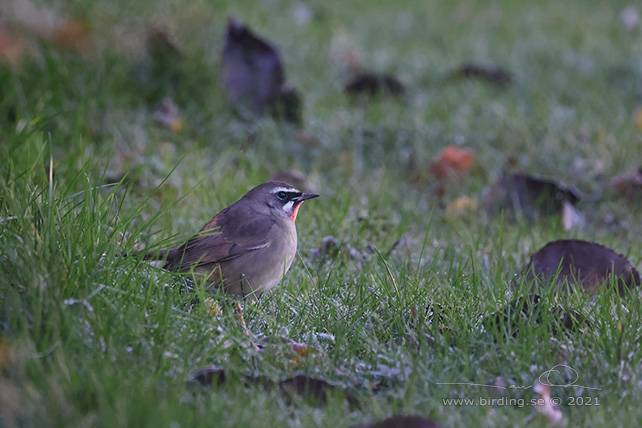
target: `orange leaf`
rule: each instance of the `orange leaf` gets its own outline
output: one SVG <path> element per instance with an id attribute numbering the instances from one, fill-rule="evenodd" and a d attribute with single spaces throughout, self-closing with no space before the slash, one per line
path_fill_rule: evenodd
<path id="1" fill-rule="evenodd" d="M 77 51 L 83 50 L 86 46 L 91 33 L 90 29 L 90 25 L 88 21 L 80 20 L 67 20 L 64 24 L 54 30 L 51 39 L 53 43 Z"/>
<path id="2" fill-rule="evenodd" d="M 459 216 L 472 213 L 476 211 L 478 206 L 477 201 L 471 197 L 462 196 L 449 203 L 446 209 L 446 213 L 450 216 Z"/>
<path id="3" fill-rule="evenodd" d="M 637 107 L 634 113 L 634 121 L 635 125 L 638 130 L 642 131 L 642 107 Z"/>
<path id="4" fill-rule="evenodd" d="M 466 175 L 475 161 L 473 153 L 471 151 L 464 149 L 459 149 L 453 146 L 447 146 L 442 152 L 439 158 L 429 167 L 432 174 L 441 179 L 456 175 Z"/>
<path id="5" fill-rule="evenodd" d="M 0 26 L 0 59 L 3 59 L 12 65 L 16 65 L 23 53 L 24 49 L 24 43 L 18 38 L 11 34 L 4 28 Z"/>

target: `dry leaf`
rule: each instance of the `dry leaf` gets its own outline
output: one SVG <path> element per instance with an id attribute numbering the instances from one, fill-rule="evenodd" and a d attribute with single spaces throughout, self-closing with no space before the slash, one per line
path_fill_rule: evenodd
<path id="1" fill-rule="evenodd" d="M 542 325 L 543 311 L 550 312 L 551 316 L 546 315 L 545 319 L 554 321 L 546 326 L 553 336 L 569 331 L 576 331 L 593 328 L 586 316 L 576 310 L 569 308 L 565 308 L 557 304 L 553 306 L 543 305 L 541 297 L 536 294 L 531 294 L 523 297 L 518 297 L 508 304 L 502 309 L 492 313 L 484 317 L 483 323 L 486 329 L 492 332 L 496 332 L 502 335 L 507 334 L 516 338 L 519 331 L 520 325 L 526 322 L 534 326 Z"/>
<path id="2" fill-rule="evenodd" d="M 19 385 L 14 376 L 6 376 L 10 373 L 15 372 L 15 357 L 12 343 L 6 335 L 0 333 L 0 420 L 8 427 L 13 427 L 22 426 L 20 419 L 21 411 L 24 410 L 24 402 Z"/>
<path id="3" fill-rule="evenodd" d="M 301 362 L 305 359 L 309 357 L 315 356 L 320 354 L 319 350 L 306 344 L 291 341 L 289 344 L 291 352 L 290 361 L 297 364 Z"/>
<path id="4" fill-rule="evenodd" d="M 7 428 L 10 428 L 24 426 L 24 422 L 21 417 L 21 414 L 24 410 L 24 397 L 21 397 L 21 387 L 15 383 L 7 379 L 0 379 L 0 418 Z"/>
<path id="5" fill-rule="evenodd" d="M 439 424 L 431 420 L 416 416 L 403 416 L 397 415 L 376 423 L 358 426 L 352 428 L 442 428 Z"/>
<path id="6" fill-rule="evenodd" d="M 344 92 L 353 96 L 361 94 L 372 96 L 380 94 L 384 95 L 401 96 L 405 95 L 405 87 L 397 78 L 389 74 L 381 74 L 369 72 L 361 72 L 353 77 L 346 85 L 344 88 Z"/>
<path id="7" fill-rule="evenodd" d="M 13 347 L 11 343 L 8 338 L 3 334 L 0 338 L 0 375 L 4 371 L 8 369 L 13 363 Z"/>
<path id="8" fill-rule="evenodd" d="M 442 152 L 439 157 L 430 167 L 430 172 L 439 179 L 447 178 L 456 175 L 466 175 L 475 162 L 474 156 L 472 151 L 466 149 L 462 149 L 452 146 L 447 146 Z"/>
<path id="9" fill-rule="evenodd" d="M 322 238 L 321 244 L 316 248 L 311 249 L 307 255 L 311 258 L 324 257 L 328 255 L 332 256 L 339 252 L 340 247 L 340 243 L 338 239 L 331 235 Z"/>
<path id="10" fill-rule="evenodd" d="M 156 121 L 167 126 L 171 131 L 175 133 L 179 133 L 183 127 L 178 106 L 174 103 L 172 99 L 167 96 L 162 102 L 158 109 L 155 111 L 153 116 Z"/>
<path id="11" fill-rule="evenodd" d="M 610 249 L 599 244 L 578 240 L 559 240 L 547 244 L 541 249 L 532 255 L 529 263 L 524 270 L 526 277 L 524 283 L 528 283 L 536 278 L 546 284 L 559 272 L 556 285 L 560 286 L 576 281 L 581 284 L 585 292 L 592 294 L 598 293 L 601 286 L 611 277 L 616 277 L 618 281 L 620 294 L 624 293 L 625 289 L 640 286 L 640 275 L 630 262 L 623 256 Z"/>
<path id="12" fill-rule="evenodd" d="M 283 393 L 286 400 L 291 401 L 294 396 L 300 396 L 314 400 L 320 403 L 326 403 L 330 394 L 341 389 L 339 387 L 322 378 L 315 378 L 304 375 L 297 375 L 286 379 L 278 383 L 280 391 Z"/>
<path id="13" fill-rule="evenodd" d="M 536 408 L 541 414 L 545 416 L 550 426 L 563 426 L 566 424 L 563 417 L 563 414 L 559 407 L 555 405 L 552 399 L 549 385 L 542 384 L 538 381 L 536 381 L 532 390 L 537 394 L 538 394 L 540 399 Z"/>
<path id="14" fill-rule="evenodd" d="M 91 26 L 89 22 L 85 20 L 66 20 L 64 24 L 54 29 L 51 35 L 51 40 L 54 44 L 77 51 L 82 51 L 87 45 L 91 36 Z"/>
<path id="15" fill-rule="evenodd" d="M 564 200 L 574 204 L 580 200 L 576 190 L 564 187 L 554 180 L 526 174 L 501 175 L 483 198 L 482 205 L 489 215 L 493 215 L 503 210 L 510 211 L 532 218 L 536 213 L 548 215 L 561 214 L 563 207 Z"/>
<path id="16" fill-rule="evenodd" d="M 306 146 L 313 147 L 321 147 L 321 141 L 315 136 L 310 134 L 303 129 L 298 129 L 296 135 L 296 141 Z"/>
<path id="17" fill-rule="evenodd" d="M 506 86 L 513 82 L 513 78 L 512 73 L 504 69 L 496 67 L 492 67 L 471 63 L 464 64 L 458 69 L 454 71 L 452 76 L 467 79 L 474 79 L 472 78 L 482 79 L 496 86 Z"/>
<path id="18" fill-rule="evenodd" d="M 571 202 L 565 200 L 563 201 L 562 220 L 563 226 L 565 231 L 569 231 L 573 228 L 584 229 L 585 223 L 583 216 L 574 207 Z"/>
<path id="19" fill-rule="evenodd" d="M 146 46 L 150 56 L 154 57 L 159 63 L 166 64 L 169 62 L 174 62 L 179 60 L 185 56 L 172 36 L 161 30 L 155 29 L 150 31 L 147 37 Z"/>
<path id="20" fill-rule="evenodd" d="M 230 18 L 228 24 L 222 60 L 223 64 L 223 85 L 228 93 L 228 102 L 242 113 L 247 113 L 261 117 L 268 108 L 278 118 L 282 118 L 294 123 L 301 123 L 301 96 L 297 91 L 286 85 L 285 72 L 280 54 L 271 44 L 255 35 L 245 26 Z"/>
<path id="21" fill-rule="evenodd" d="M 207 310 L 210 317 L 214 317 L 222 315 L 222 309 L 218 302 L 213 298 L 209 297 L 206 297 L 203 302 L 203 304 L 206 310 Z"/>
<path id="22" fill-rule="evenodd" d="M 0 58 L 8 63 L 12 66 L 16 66 L 25 51 L 25 43 L 23 39 L 17 35 L 10 32 L 0 24 Z"/>
<path id="23" fill-rule="evenodd" d="M 211 364 L 207 366 L 200 368 L 191 373 L 188 384 L 199 384 L 205 386 L 210 386 L 215 385 L 220 386 L 226 381 L 226 377 L 225 370 L 220 367 Z"/>
<path id="24" fill-rule="evenodd" d="M 634 112 L 634 117 L 633 119 L 635 127 L 640 131 L 642 131 L 642 107 L 637 107 Z"/>
<path id="25" fill-rule="evenodd" d="M 478 207 L 477 200 L 466 196 L 462 196 L 449 203 L 446 209 L 446 213 L 448 217 L 459 216 L 474 213 Z"/>
<path id="26" fill-rule="evenodd" d="M 636 196 L 642 195 L 642 168 L 630 171 L 615 177 L 611 180 L 611 184 L 618 193 L 628 198 Z"/>

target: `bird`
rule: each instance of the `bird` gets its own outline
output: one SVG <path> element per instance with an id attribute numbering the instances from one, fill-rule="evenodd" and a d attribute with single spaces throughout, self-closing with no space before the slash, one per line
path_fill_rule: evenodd
<path id="1" fill-rule="evenodd" d="M 163 267 L 168 270 L 192 274 L 195 280 L 205 281 L 208 291 L 216 292 L 220 289 L 227 294 L 247 296 L 257 298 L 275 288 L 293 263 L 297 248 L 297 233 L 295 223 L 300 206 L 305 201 L 320 196 L 313 193 L 304 193 L 289 184 L 279 181 L 270 181 L 259 185 L 247 192 L 241 199 L 222 210 L 206 223 L 196 235 L 179 247 L 150 254 L 145 258 L 165 261 Z"/>

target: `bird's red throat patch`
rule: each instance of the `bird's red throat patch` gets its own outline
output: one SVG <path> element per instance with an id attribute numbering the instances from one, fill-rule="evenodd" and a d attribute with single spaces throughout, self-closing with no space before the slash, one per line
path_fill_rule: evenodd
<path id="1" fill-rule="evenodd" d="M 294 206 L 294 207 L 291 214 L 289 214 L 289 216 L 292 220 L 294 223 L 296 220 L 296 216 L 297 218 L 298 211 L 302 203 L 303 202 L 301 202 Z"/>

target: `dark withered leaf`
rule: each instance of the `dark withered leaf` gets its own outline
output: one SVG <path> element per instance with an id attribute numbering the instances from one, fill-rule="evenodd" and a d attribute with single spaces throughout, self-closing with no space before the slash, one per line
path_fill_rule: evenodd
<path id="1" fill-rule="evenodd" d="M 270 106 L 272 116 L 277 120 L 283 120 L 298 125 L 302 125 L 302 115 L 303 101 L 299 91 L 286 85 L 283 85 L 274 102 Z"/>
<path id="2" fill-rule="evenodd" d="M 384 95 L 403 96 L 406 90 L 403 84 L 395 77 L 389 74 L 382 74 L 366 72 L 362 72 L 354 76 L 346 85 L 344 89 L 345 92 L 350 95 L 355 95 L 364 94 L 372 96 L 380 94 Z"/>
<path id="3" fill-rule="evenodd" d="M 465 63 L 453 72 L 453 77 L 468 79 L 482 79 L 494 85 L 503 87 L 513 83 L 513 77 L 512 73 L 502 68 L 486 66 L 473 63 Z"/>
<path id="4" fill-rule="evenodd" d="M 628 288 L 633 288 L 640 285 L 640 275 L 631 263 L 623 256 L 610 249 L 599 244 L 578 240 L 559 240 L 547 244 L 541 249 L 532 255 L 529 263 L 521 274 L 526 276 L 522 284 L 529 284 L 536 278 L 543 285 L 547 285 L 558 274 L 556 284 L 558 286 L 577 283 L 581 284 L 584 291 L 590 294 L 598 293 L 600 288 L 604 284 L 612 277 L 617 278 L 618 284 L 618 289 L 621 294 Z"/>
<path id="5" fill-rule="evenodd" d="M 170 97 L 166 97 L 155 111 L 153 115 L 154 120 L 167 127 L 174 132 L 177 133 L 182 129 L 182 122 L 179 108 Z"/>
<path id="6" fill-rule="evenodd" d="M 441 425 L 431 420 L 416 416 L 403 416 L 397 415 L 376 423 L 365 425 L 356 426 L 353 428 L 441 428 Z"/>
<path id="7" fill-rule="evenodd" d="M 146 42 L 147 59 L 133 70 L 137 83 L 137 91 L 146 98 L 147 102 L 155 104 L 165 97 L 174 96 L 186 90 L 185 84 L 188 77 L 184 69 L 185 62 L 183 53 L 169 34 L 163 31 L 156 29 L 149 32 Z M 192 81 L 195 76 L 189 76 Z"/>
<path id="8" fill-rule="evenodd" d="M 210 386 L 215 385 L 219 386 L 226 382 L 226 375 L 224 369 L 220 367 L 213 365 L 209 365 L 197 369 L 191 374 L 187 384 L 198 384 L 204 386 Z"/>
<path id="9" fill-rule="evenodd" d="M 624 173 L 615 177 L 611 180 L 611 184 L 617 193 L 628 198 L 642 198 L 642 168 L 640 168 L 635 170 Z"/>
<path id="10" fill-rule="evenodd" d="M 577 190 L 564 187 L 557 182 L 553 180 L 526 174 L 501 175 L 483 198 L 482 205 L 490 216 L 505 211 L 511 211 L 529 218 L 534 217 L 536 213 L 547 215 L 561 214 L 565 200 L 575 205 L 580 199 Z"/>
<path id="11" fill-rule="evenodd" d="M 286 85 L 285 73 L 282 60 L 278 50 L 265 40 L 257 36 L 245 26 L 230 18 L 228 22 L 226 39 L 222 57 L 223 65 L 223 86 L 227 90 L 229 103 L 242 112 L 248 112 L 256 116 L 262 116 L 268 109 L 277 119 L 281 118 L 296 123 L 301 122 L 301 97 L 299 93 Z"/>
<path id="12" fill-rule="evenodd" d="M 338 239 L 331 235 L 329 235 L 322 238 L 321 244 L 316 248 L 310 249 L 309 255 L 311 258 L 324 257 L 328 255 L 333 256 L 339 253 L 340 249 L 340 243 Z"/>
<path id="13" fill-rule="evenodd" d="M 320 403 L 326 403 L 330 395 L 342 389 L 324 379 L 319 378 L 315 378 L 300 374 L 286 379 L 279 382 L 278 387 L 288 401 L 292 400 L 294 396 L 299 396 L 316 401 Z"/>
<path id="14" fill-rule="evenodd" d="M 536 294 L 530 294 L 524 297 L 518 297 L 501 310 L 484 317 L 483 323 L 486 329 L 492 332 L 509 335 L 513 337 L 517 336 L 521 324 L 525 323 L 529 323 L 535 326 L 541 325 L 544 319 L 553 321 L 547 326 L 553 336 L 561 332 L 574 331 L 584 328 L 590 328 L 591 326 L 586 316 L 576 310 L 569 308 L 564 308 L 558 305 L 552 306 L 544 305 L 540 296 Z M 544 317 L 542 311 L 548 311 L 552 314 Z"/>
<path id="15" fill-rule="evenodd" d="M 184 57 L 182 50 L 178 46 L 174 39 L 167 33 L 159 29 L 155 29 L 150 31 L 147 37 L 147 50 L 150 56 L 160 63 L 160 65 L 167 66 Z"/>

